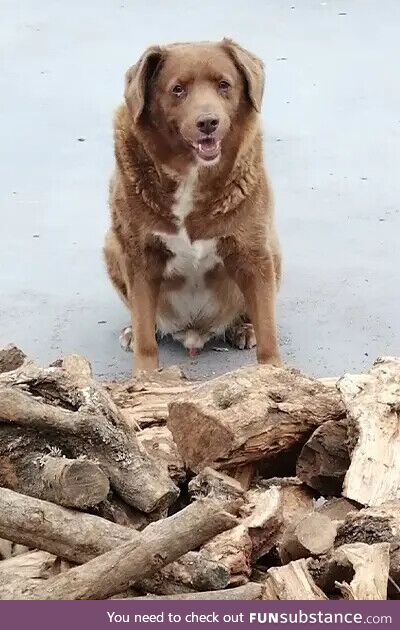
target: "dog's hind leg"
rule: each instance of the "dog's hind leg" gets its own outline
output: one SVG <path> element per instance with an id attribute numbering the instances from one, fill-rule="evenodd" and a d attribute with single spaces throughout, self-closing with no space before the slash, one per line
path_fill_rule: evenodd
<path id="1" fill-rule="evenodd" d="M 127 282 L 127 277 L 122 249 L 116 236 L 111 228 L 106 235 L 103 251 L 105 261 L 108 274 L 118 294 L 125 305 L 129 308 Z M 119 336 L 119 341 L 122 348 L 126 351 L 132 351 L 133 347 L 133 333 L 132 326 L 128 326 L 123 328 Z"/>
<path id="2" fill-rule="evenodd" d="M 125 305 L 129 308 L 128 297 L 128 282 L 122 249 L 120 244 L 113 230 L 111 228 L 106 235 L 103 250 L 104 257 L 108 274 L 117 292 Z"/>

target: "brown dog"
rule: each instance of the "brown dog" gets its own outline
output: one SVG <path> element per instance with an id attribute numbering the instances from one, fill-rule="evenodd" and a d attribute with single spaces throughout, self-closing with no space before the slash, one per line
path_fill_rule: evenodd
<path id="1" fill-rule="evenodd" d="M 104 251 L 110 278 L 131 312 L 132 328 L 126 329 L 122 339 L 128 346 L 132 340 L 136 370 L 158 368 L 156 329 L 181 341 L 192 355 L 209 339 L 225 332 L 231 342 L 239 347 L 257 346 L 257 358 L 260 363 L 280 364 L 275 321 L 275 296 L 280 277 L 280 250 L 273 223 L 272 194 L 264 171 L 259 117 L 264 81 L 262 61 L 232 41 L 225 39 L 218 43 L 174 44 L 164 47 L 150 47 L 126 75 L 125 102 L 116 112 L 114 123 L 116 167 L 110 186 L 112 226 L 107 235 Z"/>

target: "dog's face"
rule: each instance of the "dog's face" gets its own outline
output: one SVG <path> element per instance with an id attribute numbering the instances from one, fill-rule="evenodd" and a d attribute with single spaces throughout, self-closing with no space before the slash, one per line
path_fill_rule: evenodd
<path id="1" fill-rule="evenodd" d="M 224 147 L 224 140 L 232 134 L 239 119 L 255 110 L 260 112 L 264 81 L 263 67 L 260 60 L 230 40 L 224 40 L 220 43 L 176 44 L 162 48 L 152 47 L 147 50 L 137 64 L 128 70 L 126 77 L 125 99 L 135 121 L 143 125 L 150 124 L 162 135 L 172 149 L 209 166 L 218 163 Z"/>

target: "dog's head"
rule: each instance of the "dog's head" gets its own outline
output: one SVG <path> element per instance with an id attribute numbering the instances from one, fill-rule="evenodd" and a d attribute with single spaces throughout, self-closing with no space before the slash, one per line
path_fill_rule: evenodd
<path id="1" fill-rule="evenodd" d="M 175 44 L 164 47 L 149 47 L 135 65 L 128 70 L 126 76 L 125 99 L 135 123 L 142 126 L 151 125 L 164 139 L 173 150 L 207 165 L 217 164 L 229 137 L 235 133 L 236 126 L 243 123 L 243 118 L 260 111 L 264 85 L 263 62 L 231 40 L 225 39 L 218 43 Z"/>

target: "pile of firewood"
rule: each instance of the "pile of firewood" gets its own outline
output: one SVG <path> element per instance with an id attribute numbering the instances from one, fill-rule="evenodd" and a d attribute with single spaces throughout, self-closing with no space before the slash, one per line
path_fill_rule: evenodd
<path id="1" fill-rule="evenodd" d="M 13 345 L 0 351 L 0 599 L 99 599 L 112 598 L 229 599 L 383 599 L 400 597 L 400 358 L 378 359 L 367 374 L 316 380 L 293 369 L 264 366 L 246 367 L 204 383 L 189 383 L 178 369 L 170 368 L 123 382 L 101 384 L 93 381 L 89 362 L 74 354 L 45 369 L 37 366 Z"/>

